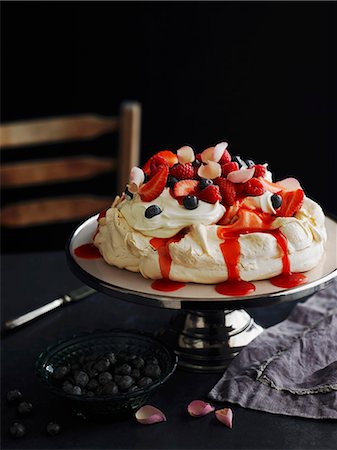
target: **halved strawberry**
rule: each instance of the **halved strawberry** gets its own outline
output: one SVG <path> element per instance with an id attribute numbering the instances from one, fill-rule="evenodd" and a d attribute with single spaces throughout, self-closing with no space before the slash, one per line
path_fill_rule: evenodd
<path id="1" fill-rule="evenodd" d="M 200 191 L 198 195 L 200 200 L 201 200 L 208 203 L 214 204 L 218 201 L 221 201 L 222 199 L 219 188 L 219 186 L 213 184 L 209 185 Z"/>
<path id="2" fill-rule="evenodd" d="M 139 191 L 138 191 L 142 201 L 149 202 L 153 200 L 159 196 L 165 187 L 169 171 L 168 165 L 164 165 L 159 168 L 157 173 L 147 182 L 140 186 Z"/>
<path id="3" fill-rule="evenodd" d="M 189 195 L 196 195 L 199 191 L 199 181 L 195 180 L 181 180 L 174 184 L 173 190 L 173 194 L 175 198 L 183 197 Z"/>
<path id="4" fill-rule="evenodd" d="M 285 190 L 278 193 L 282 198 L 282 202 L 281 206 L 277 211 L 277 216 L 284 217 L 291 217 L 302 207 L 304 199 L 304 193 L 302 189 L 298 189 L 293 191 L 287 191 Z"/>
<path id="5" fill-rule="evenodd" d="M 234 204 L 237 198 L 237 194 L 234 183 L 233 183 L 226 179 L 221 177 L 219 177 L 212 181 L 219 186 L 220 192 L 222 199 L 222 203 L 227 206 L 230 206 Z"/>

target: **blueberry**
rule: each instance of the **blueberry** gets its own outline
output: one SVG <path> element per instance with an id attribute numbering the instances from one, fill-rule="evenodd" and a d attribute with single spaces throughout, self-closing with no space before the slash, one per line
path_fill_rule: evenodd
<path id="1" fill-rule="evenodd" d="M 65 381 L 62 387 L 62 389 L 65 393 L 73 395 L 82 395 L 82 391 L 81 387 L 72 385 L 69 381 Z"/>
<path id="2" fill-rule="evenodd" d="M 95 369 L 100 372 L 104 372 L 105 371 L 109 368 L 110 364 L 110 360 L 107 358 L 102 358 L 104 359 L 100 359 L 95 363 L 94 368 Z"/>
<path id="3" fill-rule="evenodd" d="M 150 219 L 155 216 L 161 214 L 162 210 L 161 209 L 158 205 L 150 205 L 145 211 L 145 217 L 149 219 Z"/>
<path id="4" fill-rule="evenodd" d="M 175 187 L 174 186 L 178 181 L 178 179 L 169 174 L 167 180 L 166 186 L 171 188 Z"/>
<path id="5" fill-rule="evenodd" d="M 82 390 L 80 386 L 73 386 L 71 394 L 74 395 L 78 396 L 82 395 Z"/>
<path id="6" fill-rule="evenodd" d="M 96 369 L 92 368 L 93 369 L 89 369 L 87 372 L 88 375 L 90 379 L 91 379 L 95 378 L 98 374 L 99 373 Z"/>
<path id="7" fill-rule="evenodd" d="M 237 156 L 232 157 L 232 161 L 231 159 L 232 162 L 237 162 L 239 166 L 240 169 L 243 166 L 245 166 L 245 162 L 242 160 L 240 156 L 236 155 Z"/>
<path id="8" fill-rule="evenodd" d="M 124 364 L 120 366 L 116 367 L 115 372 L 116 375 L 130 375 L 132 369 L 130 365 L 125 363 L 126 364 Z"/>
<path id="9" fill-rule="evenodd" d="M 273 194 L 271 197 L 271 202 L 274 209 L 278 209 L 281 206 L 282 202 L 282 198 L 281 196 L 277 194 Z"/>
<path id="10" fill-rule="evenodd" d="M 128 392 L 133 392 L 138 390 L 140 388 L 136 385 L 132 385 L 127 391 Z"/>
<path id="11" fill-rule="evenodd" d="M 195 167 L 200 167 L 201 163 L 199 160 L 195 159 L 192 163 L 192 166 Z"/>
<path id="12" fill-rule="evenodd" d="M 128 197 L 130 199 L 134 198 L 133 197 L 133 195 L 128 189 L 127 187 L 125 190 L 125 194 L 127 198 Z"/>
<path id="13" fill-rule="evenodd" d="M 116 376 L 116 381 L 118 386 L 120 390 L 125 391 L 129 389 L 134 383 L 134 382 L 133 378 L 128 375 L 124 375 L 122 376 Z"/>
<path id="14" fill-rule="evenodd" d="M 254 161 L 253 161 L 249 159 L 247 160 L 245 160 L 245 162 L 248 168 L 250 168 L 254 166 L 255 165 Z"/>
<path id="15" fill-rule="evenodd" d="M 95 390 L 99 385 L 98 381 L 95 379 L 91 379 L 86 386 L 87 389 L 90 390 Z"/>
<path id="16" fill-rule="evenodd" d="M 47 433 L 51 436 L 55 436 L 55 435 L 59 434 L 60 430 L 60 425 L 54 422 L 49 422 L 46 427 L 46 429 Z"/>
<path id="17" fill-rule="evenodd" d="M 151 384 L 153 381 L 150 377 L 144 376 L 146 377 L 143 377 L 139 380 L 137 382 L 137 386 L 141 388 L 145 387 Z"/>
<path id="18" fill-rule="evenodd" d="M 184 197 L 183 202 L 184 207 L 189 210 L 193 210 L 197 208 L 198 206 L 199 201 L 197 197 L 192 195 L 187 195 L 189 196 Z"/>
<path id="19" fill-rule="evenodd" d="M 73 377 L 74 379 L 75 384 L 81 387 L 85 387 L 89 381 L 89 377 L 86 372 L 82 371 L 77 371 L 79 372 L 75 372 Z"/>
<path id="20" fill-rule="evenodd" d="M 15 438 L 20 438 L 24 436 L 26 432 L 26 429 L 24 425 L 18 422 L 15 422 L 10 426 L 9 431 L 10 435 Z"/>
<path id="21" fill-rule="evenodd" d="M 116 383 L 112 382 L 110 382 L 103 386 L 102 393 L 104 395 L 114 395 L 118 393 L 118 388 Z"/>
<path id="22" fill-rule="evenodd" d="M 135 369 L 139 369 L 143 367 L 145 363 L 144 364 L 144 359 L 141 357 L 137 357 L 131 361 L 131 364 Z"/>
<path id="23" fill-rule="evenodd" d="M 13 403 L 18 401 L 22 399 L 22 394 L 19 389 L 14 389 L 7 392 L 7 398 L 8 402 Z"/>
<path id="24" fill-rule="evenodd" d="M 149 364 L 145 366 L 144 371 L 144 375 L 148 376 L 152 378 L 158 378 L 161 374 L 161 370 L 158 364 Z"/>
<path id="25" fill-rule="evenodd" d="M 111 365 L 114 365 L 116 363 L 117 359 L 116 354 L 113 352 L 109 352 L 104 355 L 105 358 L 109 359 Z"/>
<path id="26" fill-rule="evenodd" d="M 17 407 L 17 411 L 19 414 L 26 415 L 31 413 L 33 407 L 31 403 L 26 401 L 22 402 L 20 402 Z"/>
<path id="27" fill-rule="evenodd" d="M 56 367 L 53 373 L 53 378 L 56 380 L 60 380 L 64 378 L 69 372 L 70 369 L 69 366 L 60 366 Z"/>
<path id="28" fill-rule="evenodd" d="M 107 372 L 103 372 L 98 376 L 98 380 L 101 385 L 104 385 L 112 381 L 112 377 L 111 373 Z"/>
<path id="29" fill-rule="evenodd" d="M 213 181 L 209 179 L 205 178 L 202 178 L 199 183 L 199 187 L 201 190 L 206 188 L 208 186 L 214 183 L 213 182 Z"/>
<path id="30" fill-rule="evenodd" d="M 133 369 L 130 374 L 130 376 L 134 378 L 135 379 L 141 378 L 140 377 L 140 370 L 138 369 Z"/>
<path id="31" fill-rule="evenodd" d="M 153 364 L 158 365 L 159 363 L 158 359 L 156 357 L 152 356 L 153 357 L 146 358 L 146 364 Z"/>

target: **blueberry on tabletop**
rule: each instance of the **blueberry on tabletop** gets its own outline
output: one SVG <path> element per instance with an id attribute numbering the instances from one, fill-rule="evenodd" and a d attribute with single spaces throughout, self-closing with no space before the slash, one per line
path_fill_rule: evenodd
<path id="1" fill-rule="evenodd" d="M 95 363 L 94 368 L 100 372 L 104 372 L 105 371 L 109 368 L 110 364 L 110 360 L 107 358 L 102 358 L 104 359 L 100 359 Z"/>
<path id="2" fill-rule="evenodd" d="M 149 219 L 150 219 L 157 215 L 161 214 L 162 210 L 161 209 L 158 205 L 150 205 L 145 211 L 145 217 Z"/>
<path id="3" fill-rule="evenodd" d="M 274 209 L 278 209 L 281 206 L 282 202 L 282 198 L 281 196 L 277 194 L 273 194 L 271 197 L 271 202 Z"/>
<path id="4" fill-rule="evenodd" d="M 250 168 L 254 166 L 255 165 L 254 161 L 253 161 L 249 159 L 245 160 L 245 162 L 248 168 Z"/>
<path id="5" fill-rule="evenodd" d="M 106 371 L 99 374 L 98 379 L 99 383 L 102 385 L 104 385 L 112 381 L 112 377 L 111 373 Z"/>
<path id="6" fill-rule="evenodd" d="M 116 383 L 112 382 L 108 383 L 103 386 L 102 393 L 104 395 L 114 395 L 118 393 L 118 388 Z"/>
<path id="7" fill-rule="evenodd" d="M 20 401 L 22 398 L 22 394 L 19 389 L 14 389 L 9 391 L 8 391 L 6 396 L 8 402 L 13 403 Z"/>
<path id="8" fill-rule="evenodd" d="M 118 386 L 120 390 L 125 391 L 129 389 L 134 383 L 134 382 L 133 378 L 128 375 L 124 375 L 119 377 L 118 380 L 116 376 L 116 381 Z"/>
<path id="9" fill-rule="evenodd" d="M 199 203 L 199 201 L 197 197 L 192 195 L 186 195 L 188 196 L 184 197 L 183 202 L 184 207 L 189 210 L 193 210 L 197 208 Z"/>
<path id="10" fill-rule="evenodd" d="M 146 376 L 144 377 L 143 377 L 139 380 L 137 382 L 137 386 L 141 388 L 143 388 L 149 385 L 153 382 L 152 378 Z"/>
<path id="11" fill-rule="evenodd" d="M 82 371 L 77 371 L 79 372 L 75 372 L 73 376 L 75 384 L 78 386 L 83 387 L 85 387 L 89 381 L 89 377 L 86 372 Z"/>
<path id="12" fill-rule="evenodd" d="M 70 369 L 69 366 L 60 366 L 56 367 L 52 375 L 55 380 L 62 380 L 68 374 Z"/>
<path id="13" fill-rule="evenodd" d="M 161 374 L 161 370 L 158 364 L 149 364 L 145 366 L 144 371 L 144 375 L 148 376 L 152 378 L 158 378 Z"/>
<path id="14" fill-rule="evenodd" d="M 14 422 L 9 428 L 9 432 L 11 436 L 15 438 L 19 438 L 23 437 L 26 433 L 26 429 L 24 425 L 18 422 Z"/>
<path id="15" fill-rule="evenodd" d="M 167 180 L 166 186 L 171 188 L 175 187 L 174 186 L 178 181 L 178 179 L 169 174 Z"/>
<path id="16" fill-rule="evenodd" d="M 22 402 L 20 402 L 17 407 L 17 412 L 20 414 L 25 415 L 30 414 L 33 408 L 33 406 L 30 402 L 24 401 Z"/>
<path id="17" fill-rule="evenodd" d="M 130 375 L 132 369 L 130 365 L 126 363 L 122 365 L 115 368 L 115 374 L 118 375 Z"/>
<path id="18" fill-rule="evenodd" d="M 130 363 L 135 369 L 139 369 L 143 367 L 145 363 L 144 364 L 144 359 L 141 357 L 137 357 L 130 362 Z"/>
<path id="19" fill-rule="evenodd" d="M 47 433 L 51 436 L 55 436 L 55 435 L 59 434 L 61 427 L 60 429 L 60 425 L 55 422 L 49 422 L 46 427 L 46 429 Z"/>
<path id="20" fill-rule="evenodd" d="M 202 178 L 199 183 L 199 187 L 201 190 L 206 188 L 208 186 L 214 183 L 213 182 L 211 179 L 203 178 Z"/>

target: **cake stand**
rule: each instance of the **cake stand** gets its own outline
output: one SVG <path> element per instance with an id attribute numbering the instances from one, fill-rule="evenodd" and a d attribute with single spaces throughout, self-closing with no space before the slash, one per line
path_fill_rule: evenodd
<path id="1" fill-rule="evenodd" d="M 74 252 L 76 248 L 91 242 L 97 227 L 97 214 L 83 222 L 73 233 L 66 247 L 67 259 L 72 270 L 78 278 L 91 287 L 112 297 L 143 305 L 180 310 L 173 317 L 167 329 L 158 331 L 157 335 L 173 347 L 179 358 L 179 366 L 189 370 L 201 372 L 214 372 L 223 371 L 240 350 L 262 332 L 263 328 L 256 324 L 245 309 L 252 307 L 259 307 L 276 304 L 285 301 L 297 300 L 311 295 L 315 292 L 326 287 L 337 275 L 337 221 L 327 216 L 326 223 L 328 237 L 325 256 L 316 268 L 306 273 L 308 282 L 295 288 L 283 289 L 272 285 L 268 280 L 254 282 L 256 290 L 252 293 L 242 297 L 224 296 L 216 292 L 213 285 L 202 285 L 188 282 L 182 289 L 172 292 L 158 292 L 151 288 L 152 281 L 145 279 L 139 274 L 109 266 L 102 258 L 87 259 L 76 256 Z"/>

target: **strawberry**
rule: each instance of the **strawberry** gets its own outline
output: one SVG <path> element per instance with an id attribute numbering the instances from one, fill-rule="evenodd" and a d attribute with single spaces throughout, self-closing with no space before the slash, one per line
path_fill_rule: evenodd
<path id="1" fill-rule="evenodd" d="M 260 177 L 264 177 L 266 175 L 267 171 L 266 167 L 262 165 L 256 165 L 252 167 L 256 168 L 255 169 L 254 176 L 256 178 Z"/>
<path id="2" fill-rule="evenodd" d="M 154 155 L 151 159 L 150 166 L 150 177 L 153 177 L 158 170 L 161 166 L 166 165 L 168 166 L 167 161 L 161 156 L 157 154 L 158 155 Z"/>
<path id="3" fill-rule="evenodd" d="M 140 186 L 139 191 L 138 191 L 142 201 L 149 202 L 153 200 L 159 196 L 165 187 L 169 171 L 168 166 L 164 165 L 159 168 L 157 173 L 147 182 Z"/>
<path id="4" fill-rule="evenodd" d="M 231 172 L 239 170 L 239 166 L 237 162 L 228 162 L 226 163 L 221 165 L 222 172 L 222 176 L 225 177 Z"/>
<path id="5" fill-rule="evenodd" d="M 219 186 L 221 197 L 222 195 L 222 203 L 227 206 L 230 206 L 234 204 L 236 200 L 237 196 L 234 183 L 233 183 L 226 179 L 221 177 L 219 177 L 212 181 Z"/>
<path id="6" fill-rule="evenodd" d="M 193 179 L 195 175 L 195 170 L 192 164 L 190 163 L 186 163 L 184 164 L 178 164 L 173 166 L 170 170 L 170 174 L 174 177 L 181 180 L 186 179 Z"/>
<path id="7" fill-rule="evenodd" d="M 209 185 L 205 188 L 199 192 L 199 199 L 205 202 L 209 203 L 214 204 L 218 201 L 221 201 L 222 199 L 219 188 L 217 185 L 211 184 L 213 185 Z"/>
<path id="8" fill-rule="evenodd" d="M 227 163 L 231 162 L 231 156 L 227 149 L 226 148 L 221 158 L 218 162 L 219 162 L 219 164 L 223 165 Z"/>
<path id="9" fill-rule="evenodd" d="M 253 196 L 258 196 L 264 194 L 265 190 L 265 189 L 262 183 L 256 178 L 252 178 L 245 183 L 244 184 L 245 193 L 248 195 Z"/>
<path id="10" fill-rule="evenodd" d="M 290 191 L 285 190 L 278 193 L 282 198 L 282 202 L 281 206 L 277 212 L 277 216 L 286 217 L 291 217 L 302 207 L 304 199 L 304 193 L 302 189 L 296 189 L 298 190 Z"/>
<path id="11" fill-rule="evenodd" d="M 143 171 L 148 175 L 150 174 L 151 170 L 151 161 L 157 157 L 160 157 L 164 159 L 169 167 L 171 167 L 175 164 L 178 163 L 178 159 L 176 155 L 172 152 L 168 150 L 163 150 L 158 152 L 149 159 L 146 162 L 143 167 Z"/>
<path id="12" fill-rule="evenodd" d="M 181 180 L 174 184 L 173 190 L 173 194 L 175 198 L 183 197 L 189 195 L 194 195 L 198 193 L 199 191 L 199 181 L 195 180 Z"/>

